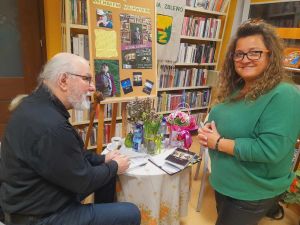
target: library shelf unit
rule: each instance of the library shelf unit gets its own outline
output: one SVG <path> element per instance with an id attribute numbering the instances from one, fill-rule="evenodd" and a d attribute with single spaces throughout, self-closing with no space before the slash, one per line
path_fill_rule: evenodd
<path id="1" fill-rule="evenodd" d="M 201 7 L 193 7 L 200 1 L 190 0 L 185 8 L 184 18 L 180 38 L 180 48 L 177 61 L 174 65 L 160 65 L 158 72 L 158 88 L 157 111 L 161 114 L 168 114 L 174 111 L 180 103 L 184 102 L 188 104 L 190 113 L 195 115 L 197 122 L 204 119 L 209 110 L 211 98 L 211 93 L 212 85 L 208 78 L 213 73 L 215 78 L 217 65 L 218 65 L 223 38 L 227 21 L 227 12 L 230 5 L 230 0 L 214 0 L 206 1 L 207 6 Z M 219 5 L 217 10 L 215 5 L 223 3 L 225 4 L 223 8 Z"/>

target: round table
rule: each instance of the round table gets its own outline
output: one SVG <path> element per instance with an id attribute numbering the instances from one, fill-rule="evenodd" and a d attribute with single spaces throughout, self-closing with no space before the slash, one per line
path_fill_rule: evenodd
<path id="1" fill-rule="evenodd" d="M 118 201 L 125 201 L 135 203 L 139 208 L 141 212 L 142 221 L 141 225 L 180 225 L 180 218 L 187 215 L 190 192 L 190 176 L 191 168 L 189 167 L 180 172 L 170 176 L 149 161 L 146 165 L 133 169 L 119 176 L 119 180 L 117 190 Z M 167 156 L 173 150 L 167 150 L 160 154 Z"/>

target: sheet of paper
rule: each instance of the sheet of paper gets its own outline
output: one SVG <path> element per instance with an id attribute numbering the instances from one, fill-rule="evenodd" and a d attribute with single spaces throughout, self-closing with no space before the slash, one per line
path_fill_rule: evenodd
<path id="1" fill-rule="evenodd" d="M 124 155 L 125 155 L 131 159 L 132 158 L 143 158 L 149 156 L 145 153 L 142 153 L 133 151 L 131 148 L 127 148 L 124 146 L 122 146 L 120 150 L 120 153 Z"/>
<path id="2" fill-rule="evenodd" d="M 115 31 L 109 31 L 101 29 L 96 29 L 94 30 L 95 34 L 95 44 L 96 58 L 106 58 L 117 57 L 118 55 L 117 49 L 116 33 Z"/>
<path id="3" fill-rule="evenodd" d="M 136 158 L 131 158 L 130 161 L 130 165 L 127 171 L 137 168 L 141 166 L 143 166 L 147 164 L 148 162 L 148 157 L 134 157 Z"/>

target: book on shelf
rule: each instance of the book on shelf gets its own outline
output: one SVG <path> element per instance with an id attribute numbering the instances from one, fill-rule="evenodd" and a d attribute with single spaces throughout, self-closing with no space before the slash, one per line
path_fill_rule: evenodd
<path id="1" fill-rule="evenodd" d="M 203 9 L 213 11 L 221 12 L 225 12 L 226 9 L 228 5 L 229 1 L 230 0 L 191 0 L 194 1 L 194 7 L 199 9 Z M 188 6 L 192 6 L 192 3 L 188 2 Z"/>
<path id="2" fill-rule="evenodd" d="M 71 6 L 71 23 L 75 24 L 86 25 L 87 25 L 87 5 L 86 0 L 70 0 Z"/>
<path id="3" fill-rule="evenodd" d="M 91 133 L 89 144 L 89 146 L 95 146 L 97 145 L 98 129 L 98 125 L 96 124 L 94 124 L 92 128 Z M 85 141 L 87 133 L 88 128 L 88 124 L 83 124 L 79 126 L 74 127 L 83 141 Z M 104 128 L 103 137 L 102 139 L 104 144 L 106 144 L 110 143 L 111 124 L 104 124 Z M 115 136 L 121 137 L 122 135 L 122 123 L 116 123 Z M 131 125 L 127 126 L 127 132 L 131 131 L 132 129 Z"/>
<path id="4" fill-rule="evenodd" d="M 182 28 L 181 35 L 200 38 L 207 38 L 218 39 L 219 37 L 220 26 L 221 24 L 221 20 L 216 18 L 204 17 L 191 16 L 187 16 L 183 18 L 185 19 L 184 20 Z"/>
<path id="5" fill-rule="evenodd" d="M 207 9 L 209 4 L 209 0 L 195 0 L 194 3 L 194 7 L 201 9 Z"/>
<path id="6" fill-rule="evenodd" d="M 89 48 L 88 39 L 88 35 L 84 34 L 76 34 L 71 37 L 72 48 L 71 51 L 72 53 L 85 58 L 85 59 L 89 60 Z"/>
<path id="7" fill-rule="evenodd" d="M 180 90 L 179 93 L 169 93 L 163 92 L 159 94 L 157 104 L 157 111 L 166 111 L 175 110 L 177 107 L 179 103 L 183 103 L 184 102 L 188 104 L 191 108 L 195 108 L 204 107 L 208 106 L 210 98 L 210 89 L 203 89 L 205 90 L 197 91 L 190 90 L 182 92 Z"/>
<path id="8" fill-rule="evenodd" d="M 174 69 L 167 69 L 169 70 L 161 69 L 159 71 L 159 88 L 163 88 L 182 87 L 190 87 L 205 86 L 206 84 L 207 79 L 208 75 L 208 71 L 207 69 L 197 68 L 178 68 Z"/>
<path id="9" fill-rule="evenodd" d="M 298 68 L 300 68 L 300 48 L 298 47 L 289 47 L 284 49 L 284 58 L 283 62 L 285 67 Z"/>
<path id="10" fill-rule="evenodd" d="M 199 162 L 200 160 L 199 156 L 196 153 L 192 152 L 179 148 L 174 148 L 176 149 L 168 150 L 163 153 L 149 158 L 149 161 L 162 170 L 168 174 L 171 175 L 175 174 L 183 170 L 188 167 L 188 166 Z"/>
<path id="11" fill-rule="evenodd" d="M 216 44 L 215 43 L 203 44 L 180 43 L 180 47 L 177 62 L 180 63 L 214 63 L 214 59 L 215 49 Z"/>

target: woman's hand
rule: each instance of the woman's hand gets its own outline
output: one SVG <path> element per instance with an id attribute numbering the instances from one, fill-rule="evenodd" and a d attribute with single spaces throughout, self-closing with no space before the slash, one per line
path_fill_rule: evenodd
<path id="1" fill-rule="evenodd" d="M 204 146 L 213 149 L 215 149 L 215 146 L 217 141 L 220 136 L 219 132 L 217 130 L 216 125 L 214 121 L 210 122 L 212 123 L 206 123 L 204 127 L 198 129 L 198 135 L 199 143 Z"/>

